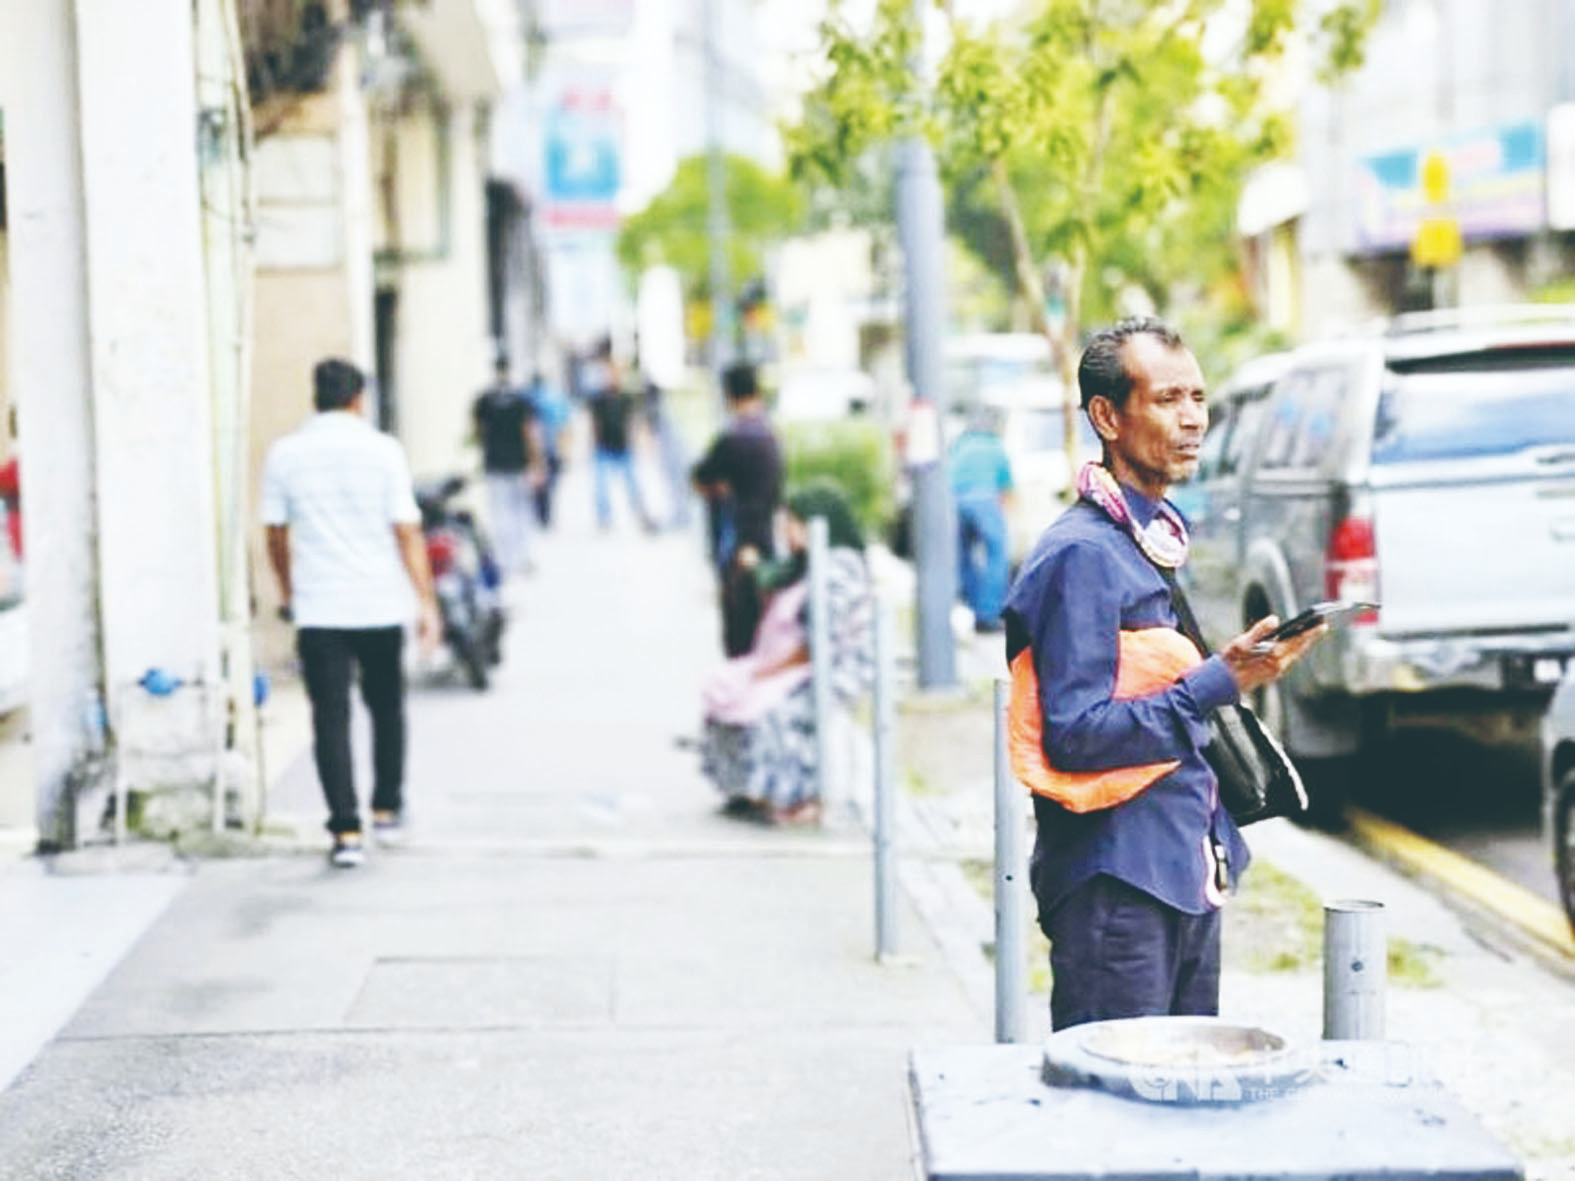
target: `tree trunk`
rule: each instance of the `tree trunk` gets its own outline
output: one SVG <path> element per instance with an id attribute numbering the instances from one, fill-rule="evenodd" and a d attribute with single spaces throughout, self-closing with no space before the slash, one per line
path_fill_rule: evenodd
<path id="1" fill-rule="evenodd" d="M 1086 269 L 1086 250 L 1079 245 L 1070 260 L 1065 320 L 1058 330 L 1049 319 L 1044 291 L 1017 197 L 1004 161 L 996 160 L 992 167 L 992 178 L 996 186 L 1003 215 L 1009 227 L 1016 280 L 1021 294 L 1028 303 L 1034 328 L 1049 342 L 1053 364 L 1063 384 L 1063 441 L 1069 481 L 1062 494 L 1067 502 L 1074 498 L 1073 484 L 1079 461 L 1077 415 L 1081 413 L 1076 382 L 1076 363 L 1083 275 Z"/>

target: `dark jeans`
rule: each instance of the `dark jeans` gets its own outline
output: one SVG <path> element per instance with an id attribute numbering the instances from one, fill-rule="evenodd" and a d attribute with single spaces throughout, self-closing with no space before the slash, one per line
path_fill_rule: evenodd
<path id="1" fill-rule="evenodd" d="M 1047 925 L 1052 976 L 1051 1016 L 1053 1030 L 1088 1022 L 1151 1015 L 1218 1015 L 1220 960 L 1220 912 L 1196 915 L 1180 912 L 1110 875 L 1099 875 L 1075 888 L 1051 911 Z"/>
<path id="2" fill-rule="evenodd" d="M 374 781 L 373 810 L 397 812 L 401 809 L 405 751 L 404 687 L 402 658 L 403 628 L 396 627 L 353 629 L 300 628 L 297 639 L 307 692 L 312 706 L 315 762 L 330 814 L 327 826 L 331 833 L 359 832 L 362 828 L 354 784 L 350 732 L 350 690 L 354 667 L 359 665 L 361 695 L 372 721 Z"/>

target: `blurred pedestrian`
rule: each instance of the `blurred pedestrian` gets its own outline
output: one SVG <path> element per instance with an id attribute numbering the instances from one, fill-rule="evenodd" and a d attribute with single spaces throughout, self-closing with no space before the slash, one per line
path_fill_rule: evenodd
<path id="1" fill-rule="evenodd" d="M 404 811 L 405 732 L 403 655 L 404 629 L 416 607 L 419 639 L 428 649 L 440 639 L 441 626 L 406 457 L 398 441 L 373 429 L 364 416 L 365 376 L 350 363 L 332 359 L 320 362 L 313 372 L 315 414 L 294 432 L 273 444 L 265 461 L 261 506 L 268 557 L 282 594 L 281 612 L 297 625 L 297 645 L 312 714 L 316 768 L 329 810 L 332 864 L 343 868 L 358 865 L 362 858 L 362 824 L 353 778 L 350 733 L 350 686 L 356 672 L 372 724 L 374 788 L 371 803 L 374 834 L 389 840 L 401 833 Z"/>
<path id="2" fill-rule="evenodd" d="M 704 685 L 703 770 L 725 795 L 724 811 L 781 824 L 814 823 L 820 818 L 819 772 L 811 672 L 808 584 L 808 523 L 817 517 L 826 519 L 828 538 L 827 584 L 829 664 L 834 700 L 845 707 L 869 688 L 873 670 L 870 642 L 873 604 L 862 535 L 839 488 L 823 481 L 787 497 L 784 516 L 785 560 L 761 567 L 761 586 L 769 599 L 750 649 L 725 663 Z"/>
<path id="3" fill-rule="evenodd" d="M 634 399 L 624 387 L 623 377 L 613 359 L 611 341 L 604 338 L 598 345 L 591 361 L 582 373 L 592 425 L 594 449 L 594 485 L 596 514 L 599 527 L 605 531 L 612 526 L 612 512 L 609 485 L 616 476 L 623 483 L 631 510 L 647 532 L 655 531 L 657 526 L 644 501 L 635 469 L 633 451 Z"/>
<path id="4" fill-rule="evenodd" d="M 1170 486 L 1192 474 L 1208 419 L 1199 364 L 1174 331 L 1158 320 L 1138 318 L 1093 335 L 1077 369 L 1082 406 L 1103 443 L 1103 460 L 1085 466 L 1076 479 L 1080 500 L 1047 528 L 1025 562 L 1005 608 L 1007 655 L 1012 675 L 1013 771 L 1032 791 L 1038 834 L 1029 871 L 1041 927 L 1050 941 L 1052 1027 L 1147 1015 L 1213 1015 L 1219 1010 L 1220 908 L 1248 862 L 1248 850 L 1219 797 L 1216 778 L 1204 755 L 1210 712 L 1279 677 L 1322 632 L 1313 632 L 1259 655 L 1252 647 L 1277 624 L 1271 616 L 1206 660 L 1181 632 L 1171 586 L 1188 553 L 1185 521 L 1165 497 Z"/>
<path id="5" fill-rule="evenodd" d="M 565 434 L 570 416 L 570 403 L 560 389 L 548 382 L 542 372 L 536 371 L 532 376 L 527 392 L 540 432 L 544 459 L 542 476 L 535 486 L 533 495 L 537 523 L 544 529 L 551 528 L 553 504 L 557 482 L 564 467 Z"/>
<path id="6" fill-rule="evenodd" d="M 494 384 L 476 398 L 472 410 L 476 440 L 480 443 L 492 538 L 505 573 L 528 572 L 532 567 L 530 548 L 534 493 L 545 481 L 545 443 L 533 403 L 510 383 L 508 357 L 500 355 L 495 362 Z"/>
<path id="7" fill-rule="evenodd" d="M 686 529 L 690 523 L 692 490 L 688 477 L 688 465 L 683 442 L 669 413 L 666 391 L 647 373 L 641 372 L 642 410 L 647 430 L 656 447 L 658 460 L 666 482 L 671 510 L 668 525 L 675 529 Z"/>
<path id="8" fill-rule="evenodd" d="M 782 465 L 780 447 L 768 421 L 755 367 L 742 361 L 729 366 L 723 373 L 723 386 L 731 420 L 692 471 L 692 479 L 715 513 L 718 524 L 714 556 L 720 577 L 724 652 L 731 658 L 749 651 L 762 610 L 754 573 L 760 564 L 775 557 L 773 519 L 781 497 Z"/>
<path id="9" fill-rule="evenodd" d="M 1006 508 L 1013 486 L 1009 459 L 999 433 L 999 413 L 992 408 L 982 406 L 975 411 L 967 429 L 952 445 L 949 455 L 949 476 L 957 513 L 958 535 L 959 591 L 973 614 L 975 630 L 983 634 L 1003 631 L 1001 616 L 1008 588 L 1009 566 Z"/>

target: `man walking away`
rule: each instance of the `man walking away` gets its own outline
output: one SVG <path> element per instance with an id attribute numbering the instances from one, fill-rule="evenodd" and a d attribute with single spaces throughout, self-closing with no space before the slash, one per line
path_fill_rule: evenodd
<path id="1" fill-rule="evenodd" d="M 960 593 L 974 616 L 976 632 L 991 633 L 1002 631 L 1001 613 L 1005 602 L 1009 573 L 1005 506 L 1013 488 L 1009 460 L 999 435 L 998 412 L 988 407 L 977 408 L 968 429 L 954 442 L 949 455 L 949 476 L 957 511 L 959 578 Z"/>
<path id="2" fill-rule="evenodd" d="M 265 464 L 261 507 L 268 557 L 281 591 L 284 613 L 296 623 L 298 651 L 312 711 L 315 762 L 329 811 L 333 865 L 357 866 L 362 860 L 362 825 L 353 778 L 350 738 L 350 684 L 359 669 L 361 694 L 372 720 L 374 784 L 371 806 L 375 834 L 390 840 L 402 829 L 405 734 L 403 657 L 404 626 L 412 616 L 412 587 L 419 602 L 418 633 L 424 647 L 436 645 L 441 629 L 407 462 L 398 441 L 376 431 L 363 417 L 365 380 L 359 369 L 342 360 L 324 360 L 314 368 L 314 417 L 270 448 Z"/>
<path id="3" fill-rule="evenodd" d="M 1177 334 L 1159 320 L 1139 318 L 1094 335 L 1077 369 L 1082 406 L 1103 443 L 1104 457 L 1077 474 L 1078 501 L 1050 525 L 1029 555 L 1007 601 L 1006 652 L 1012 670 L 1013 770 L 1032 791 L 1038 833 L 1029 873 L 1042 928 L 1050 941 L 1052 1027 L 1147 1015 L 1212 1015 L 1218 1012 L 1221 907 L 1247 864 L 1248 850 L 1219 796 L 1215 775 L 1203 754 L 1211 712 L 1280 677 L 1323 633 L 1324 627 L 1257 653 L 1254 648 L 1278 623 L 1270 616 L 1207 659 L 1181 633 L 1171 587 L 1188 550 L 1184 518 L 1165 498 L 1169 486 L 1193 474 L 1207 419 L 1202 371 Z"/>
<path id="4" fill-rule="evenodd" d="M 501 565 L 507 573 L 528 572 L 531 568 L 529 546 L 534 489 L 545 480 L 545 447 L 533 404 L 508 382 L 508 358 L 500 356 L 495 363 L 495 383 L 475 399 L 473 413 L 476 437 L 481 447 L 491 529 Z"/>
<path id="5" fill-rule="evenodd" d="M 755 367 L 742 361 L 727 368 L 722 377 L 731 421 L 691 472 L 694 483 L 707 498 L 720 521 L 715 557 L 720 576 L 724 650 L 729 658 L 750 650 L 762 608 L 755 575 L 760 562 L 775 558 L 774 517 L 781 498 L 782 462 L 779 444 L 767 420 Z"/>
<path id="6" fill-rule="evenodd" d="M 668 412 L 666 392 L 649 374 L 642 374 L 643 412 L 649 434 L 656 444 L 660 466 L 666 482 L 671 505 L 670 526 L 675 529 L 687 529 L 691 518 L 691 488 L 689 483 L 683 442 Z"/>
<path id="7" fill-rule="evenodd" d="M 588 368 L 586 379 L 594 443 L 594 481 L 596 512 L 599 527 L 605 531 L 613 524 L 609 484 L 615 475 L 623 481 L 631 509 L 646 531 L 655 532 L 657 525 L 645 506 L 635 471 L 632 452 L 633 398 L 623 389 L 621 377 L 612 360 L 611 343 L 604 339 L 598 346 L 595 358 Z"/>

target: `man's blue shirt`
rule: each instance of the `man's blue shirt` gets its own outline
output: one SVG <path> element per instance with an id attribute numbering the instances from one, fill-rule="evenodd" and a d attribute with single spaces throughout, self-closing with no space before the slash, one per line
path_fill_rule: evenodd
<path id="1" fill-rule="evenodd" d="M 1205 850 L 1213 837 L 1226 852 L 1232 885 L 1248 860 L 1247 848 L 1218 798 L 1216 779 L 1201 752 L 1209 738 L 1208 713 L 1239 698 L 1234 678 L 1218 656 L 1206 659 L 1163 692 L 1126 700 L 1114 700 L 1120 631 L 1179 626 L 1165 580 L 1123 528 L 1093 505 L 1080 501 L 1053 523 L 1035 545 L 1009 595 L 1006 612 L 1008 661 L 1030 647 L 1039 685 L 1045 751 L 1053 768 L 1074 773 L 1176 761 L 1181 765 L 1126 802 L 1105 810 L 1075 814 L 1043 796 L 1034 797 L 1038 831 L 1031 876 L 1043 917 L 1071 890 L 1097 874 L 1111 874 L 1181 912 L 1201 914 L 1213 908 L 1206 889 L 1211 864 Z M 1151 522 L 1160 505 L 1128 487 L 1122 490 L 1139 528 Z"/>
<path id="2" fill-rule="evenodd" d="M 969 429 L 952 444 L 948 462 L 950 483 L 955 497 L 959 500 L 988 496 L 997 497 L 1013 488 L 1009 460 L 1001 440 L 994 432 Z"/>

